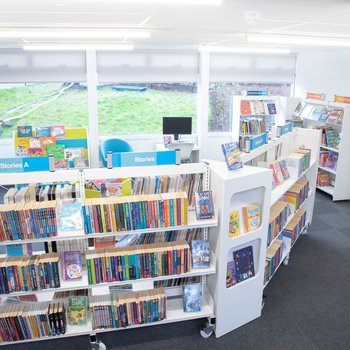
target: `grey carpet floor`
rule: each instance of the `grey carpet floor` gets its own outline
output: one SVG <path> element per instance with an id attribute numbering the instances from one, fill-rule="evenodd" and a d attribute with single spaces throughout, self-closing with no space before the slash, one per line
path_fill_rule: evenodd
<path id="1" fill-rule="evenodd" d="M 286 350 L 346 350 L 350 349 L 350 230 L 350 201 L 333 203 L 327 195 L 317 192 L 316 197 L 313 222 L 307 234 L 302 236 L 295 245 L 291 254 L 288 266 L 282 265 L 266 289 L 266 303 L 260 318 L 218 339 L 214 336 L 204 340 L 199 334 L 199 328 L 204 320 L 198 320 L 145 328 L 107 333 L 100 336 L 109 350 L 193 349 Z M 16 350 L 24 349 L 29 350 L 39 349 L 56 350 L 76 350 L 89 349 L 88 336 L 62 339 L 7 346 L 7 349 Z"/>

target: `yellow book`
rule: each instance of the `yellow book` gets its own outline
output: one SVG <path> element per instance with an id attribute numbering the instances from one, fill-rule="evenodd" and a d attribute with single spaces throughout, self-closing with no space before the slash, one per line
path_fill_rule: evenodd
<path id="1" fill-rule="evenodd" d="M 232 210 L 234 211 L 230 212 L 229 226 L 229 238 L 233 238 L 239 236 L 240 234 L 240 224 L 239 211 L 237 210 Z"/>
<path id="2" fill-rule="evenodd" d="M 256 230 L 260 227 L 261 223 L 261 208 L 260 204 L 251 204 L 243 208 L 243 214 L 245 233 L 250 232 Z"/>
<path id="3" fill-rule="evenodd" d="M 103 228 L 103 232 L 107 232 L 106 223 L 106 219 L 105 214 L 103 201 L 100 205 L 101 213 L 101 219 Z"/>

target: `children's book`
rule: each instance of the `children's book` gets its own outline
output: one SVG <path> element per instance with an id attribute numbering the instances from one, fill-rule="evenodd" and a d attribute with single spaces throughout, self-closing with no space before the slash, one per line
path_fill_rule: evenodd
<path id="1" fill-rule="evenodd" d="M 90 167 L 89 166 L 89 162 L 88 158 L 75 158 L 74 160 L 73 158 L 74 168 L 82 169 Z"/>
<path id="2" fill-rule="evenodd" d="M 191 246 L 192 250 L 192 267 L 195 268 L 206 268 L 210 266 L 210 252 L 209 241 L 207 240 L 192 240 Z"/>
<path id="3" fill-rule="evenodd" d="M 285 181 L 286 180 L 290 178 L 290 176 L 289 171 L 287 166 L 286 163 L 285 159 L 281 159 L 279 163 L 280 163 L 280 167 Z"/>
<path id="4" fill-rule="evenodd" d="M 69 296 L 68 309 L 68 324 L 71 325 L 85 325 L 87 322 L 87 307 L 88 305 L 86 296 L 71 296 L 70 298 Z"/>
<path id="5" fill-rule="evenodd" d="M 273 170 L 273 176 L 277 185 L 281 184 L 284 182 L 284 178 L 283 173 L 281 169 L 280 162 L 276 161 L 268 166 Z"/>
<path id="6" fill-rule="evenodd" d="M 57 139 L 65 139 L 65 126 L 63 125 L 54 125 L 50 127 L 50 135 L 51 137 L 55 137 Z"/>
<path id="7" fill-rule="evenodd" d="M 235 261 L 233 260 L 229 260 L 227 263 L 227 268 L 226 283 L 226 287 L 228 288 L 236 284 L 237 283 L 236 274 Z"/>
<path id="8" fill-rule="evenodd" d="M 81 230 L 83 228 L 82 211 L 82 199 L 67 199 L 61 201 L 58 205 L 59 229 L 64 232 L 69 231 Z"/>
<path id="9" fill-rule="evenodd" d="M 52 137 L 40 137 L 40 146 L 46 153 L 46 147 L 50 145 L 55 145 L 56 143 L 56 139 Z"/>
<path id="10" fill-rule="evenodd" d="M 324 124 L 327 120 L 331 112 L 331 109 L 329 109 L 325 107 L 324 106 L 321 114 L 319 118 L 320 123 L 321 122 L 324 122 Z"/>
<path id="11" fill-rule="evenodd" d="M 268 103 L 267 104 L 268 113 L 271 115 L 273 115 L 277 114 L 276 108 L 276 104 L 272 102 Z"/>
<path id="12" fill-rule="evenodd" d="M 233 252 L 233 259 L 235 263 L 235 268 L 237 283 L 241 282 L 254 276 L 255 275 L 254 264 L 253 250 L 252 246 L 248 246 Z"/>
<path id="13" fill-rule="evenodd" d="M 338 153 L 336 152 L 334 152 L 330 151 L 325 166 L 326 168 L 330 168 L 331 169 L 336 170 L 337 166 L 338 157 Z"/>
<path id="14" fill-rule="evenodd" d="M 52 145 L 48 145 L 46 148 L 47 155 L 53 154 L 55 160 L 63 160 L 64 158 L 64 149 L 65 149 L 64 145 L 59 144 L 56 144 Z"/>
<path id="15" fill-rule="evenodd" d="M 33 135 L 33 131 L 32 126 L 17 126 L 17 137 L 32 137 Z"/>
<path id="16" fill-rule="evenodd" d="M 260 204 L 251 204 L 242 208 L 245 231 L 247 233 L 255 230 L 259 228 L 261 224 L 261 208 Z"/>
<path id="17" fill-rule="evenodd" d="M 101 183 L 101 197 L 118 197 L 122 196 L 122 183 L 120 182 L 116 182 L 118 183 Z"/>
<path id="18" fill-rule="evenodd" d="M 32 137 L 31 139 L 30 137 L 29 144 L 30 148 L 39 148 L 41 147 L 40 140 L 40 139 L 36 137 Z"/>
<path id="19" fill-rule="evenodd" d="M 221 145 L 224 155 L 226 163 L 228 170 L 236 170 L 243 167 L 239 148 L 237 142 L 232 142 L 224 144 Z"/>
<path id="20" fill-rule="evenodd" d="M 81 280 L 82 278 L 82 259 L 81 252 L 79 251 L 64 251 L 63 253 L 62 251 L 60 262 L 61 260 L 61 269 L 62 277 L 65 281 L 76 280 Z"/>
<path id="21" fill-rule="evenodd" d="M 35 133 L 36 137 L 40 138 L 43 137 L 50 137 L 50 130 L 51 130 L 50 126 L 40 126 L 35 128 Z"/>
<path id="22" fill-rule="evenodd" d="M 240 234 L 240 223 L 239 212 L 238 210 L 234 210 L 230 212 L 229 225 L 229 238 L 233 238 L 239 236 Z"/>
<path id="23" fill-rule="evenodd" d="M 240 110 L 241 115 L 251 115 L 252 113 L 251 109 L 250 102 L 249 100 L 241 100 L 241 112 Z"/>
<path id="24" fill-rule="evenodd" d="M 28 154 L 28 156 L 32 157 L 43 156 L 43 149 L 39 147 L 35 148 L 28 148 L 27 152 Z"/>
<path id="25" fill-rule="evenodd" d="M 196 215 L 198 220 L 212 218 L 214 215 L 214 207 L 213 202 L 212 191 L 208 190 L 210 191 L 195 192 L 195 201 Z"/>
<path id="26" fill-rule="evenodd" d="M 264 105 L 264 101 L 260 100 L 254 100 L 253 102 L 254 114 L 259 115 L 265 115 L 266 113 Z"/>
<path id="27" fill-rule="evenodd" d="M 68 160 L 73 160 L 77 158 L 84 158 L 84 148 L 80 147 L 73 147 L 69 148 L 65 148 L 64 153 L 64 158 Z"/>
<path id="28" fill-rule="evenodd" d="M 190 285 L 184 285 L 183 288 L 183 308 L 184 312 L 197 312 L 201 311 L 201 285 L 199 284 L 192 284 Z"/>
<path id="29" fill-rule="evenodd" d="M 55 160 L 55 168 L 56 170 L 61 169 L 69 169 L 70 167 L 69 161 L 62 159 L 57 159 L 59 160 Z"/>
<path id="30" fill-rule="evenodd" d="M 328 147 L 338 148 L 338 143 L 339 137 L 337 131 L 333 130 L 325 130 L 325 134 L 326 144 Z"/>
<path id="31" fill-rule="evenodd" d="M 310 113 L 309 119 L 316 120 L 314 121 L 319 121 L 319 119 L 320 119 L 323 112 L 324 106 L 315 106 L 312 112 L 313 113 Z"/>

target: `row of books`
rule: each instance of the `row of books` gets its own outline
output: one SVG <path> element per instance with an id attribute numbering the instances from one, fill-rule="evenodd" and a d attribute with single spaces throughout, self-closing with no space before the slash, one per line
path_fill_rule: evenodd
<path id="1" fill-rule="evenodd" d="M 48 253 L 48 254 L 25 256 L 17 256 L 0 258 L 0 293 L 5 294 L 13 292 L 30 291 L 42 290 L 50 288 L 60 288 L 59 264 L 60 254 L 58 253 Z"/>
<path id="2" fill-rule="evenodd" d="M 127 327 L 133 325 L 148 324 L 166 319 L 166 311 L 167 299 L 163 288 L 144 291 L 120 293 L 114 292 L 109 295 L 90 296 L 90 309 L 92 316 L 92 329 L 109 329 Z"/>
<path id="3" fill-rule="evenodd" d="M 300 207 L 304 202 L 308 196 L 310 189 L 310 184 L 308 179 L 299 179 L 281 198 L 281 200 L 287 202 L 289 206 L 290 212 L 291 213 L 295 213 Z"/>
<path id="4" fill-rule="evenodd" d="M 172 193 L 167 193 L 148 195 L 140 195 L 119 197 L 103 198 L 84 199 L 83 204 L 83 211 L 85 234 L 97 233 L 102 233 L 124 231 L 130 231 L 140 229 L 166 227 L 183 225 L 187 225 L 188 219 L 188 198 L 186 192 L 176 192 Z"/>
<path id="5" fill-rule="evenodd" d="M 252 246 L 247 246 L 233 252 L 232 259 L 228 260 L 227 264 L 226 285 L 227 288 L 231 287 L 245 280 L 255 276 L 255 274 L 253 248 Z"/>
<path id="6" fill-rule="evenodd" d="M 64 125 L 60 125 L 42 126 L 34 127 L 30 125 L 25 125 L 27 126 L 17 126 L 17 134 L 16 136 L 20 138 L 25 137 L 38 137 L 36 138 L 45 137 L 52 137 L 56 139 L 65 139 L 65 127 Z"/>
<path id="7" fill-rule="evenodd" d="M 320 151 L 319 164 L 322 167 L 328 168 L 334 170 L 338 169 L 337 168 L 338 156 L 338 152 L 330 151 Z"/>
<path id="8" fill-rule="evenodd" d="M 311 150 L 306 148 L 300 147 L 299 148 L 299 149 L 288 155 L 286 159 L 286 163 L 288 168 L 292 167 L 296 169 L 297 177 L 300 177 L 303 172 L 307 170 L 310 166 L 311 162 Z"/>
<path id="9" fill-rule="evenodd" d="M 194 193 L 203 191 L 203 174 L 182 174 L 178 175 L 149 176 L 139 177 L 133 178 L 132 191 L 133 195 L 150 194 L 165 193 L 182 192 L 186 192 L 188 198 L 189 206 L 193 207 L 195 202 Z"/>
<path id="10" fill-rule="evenodd" d="M 278 201 L 272 206 L 270 210 L 268 231 L 267 246 L 269 246 L 274 239 L 278 236 L 286 224 L 289 216 L 290 214 L 290 207 L 289 207 L 287 202 L 282 201 Z"/>
<path id="11" fill-rule="evenodd" d="M 248 233 L 255 230 L 259 228 L 261 224 L 261 205 L 258 203 L 254 203 L 248 205 L 241 208 L 242 212 L 243 222 L 243 230 L 241 230 L 240 210 L 234 210 L 230 212 L 229 223 L 229 238 L 233 238 L 239 236 L 241 233 L 241 231 Z"/>
<path id="12" fill-rule="evenodd" d="M 243 135 L 258 135 L 267 131 L 266 129 L 265 120 L 261 118 L 251 118 L 247 119 L 241 119 L 240 122 L 240 134 Z"/>
<path id="13" fill-rule="evenodd" d="M 264 276 L 264 284 L 267 283 L 278 267 L 280 263 L 283 256 L 283 251 L 284 245 L 283 240 L 277 240 L 273 242 L 273 244 L 268 249 L 266 253 L 265 267 Z"/>
<path id="14" fill-rule="evenodd" d="M 99 250 L 95 250 L 91 252 L 86 252 L 86 264 L 89 284 L 97 284 L 107 282 L 134 280 L 144 278 L 153 278 L 161 276 L 173 275 L 186 273 L 190 271 L 191 263 L 191 259 L 190 246 L 185 242 L 168 242 L 166 243 L 152 244 L 120 248 L 115 248 Z"/>
<path id="15" fill-rule="evenodd" d="M 343 108 L 337 107 L 330 107 L 318 105 L 308 104 L 299 104 L 296 110 L 293 114 L 293 117 L 298 117 L 311 120 L 318 121 L 329 124 L 335 124 L 342 125 L 344 112 Z"/>
<path id="16" fill-rule="evenodd" d="M 285 180 L 289 179 L 290 177 L 289 171 L 285 159 L 281 159 L 270 164 L 269 167 L 273 172 L 273 182 L 274 186 L 282 184 Z"/>
<path id="17" fill-rule="evenodd" d="M 0 241 L 27 239 L 44 238 L 57 236 L 56 202 L 57 201 L 48 201 L 44 202 L 32 202 L 26 203 L 6 204 L 0 205 Z"/>
<path id="18" fill-rule="evenodd" d="M 32 339 L 37 339 L 43 337 L 59 335 L 66 333 L 66 322 L 64 304 L 60 303 L 38 302 L 40 303 L 16 304 L 6 304 L 0 306 L 0 342 L 9 342 Z"/>
<path id="19" fill-rule="evenodd" d="M 273 100 L 269 101 L 261 100 L 241 100 L 241 102 L 240 111 L 241 115 L 273 115 L 277 114 L 276 108 L 276 104 Z"/>
<path id="20" fill-rule="evenodd" d="M 303 209 L 299 209 L 289 223 L 284 229 L 282 233 L 283 236 L 287 238 L 291 239 L 292 244 L 295 242 L 301 233 L 306 224 L 306 211 Z"/>
<path id="21" fill-rule="evenodd" d="M 65 184 L 41 185 L 36 186 L 33 184 L 26 186 L 22 186 L 21 188 L 11 187 L 5 194 L 3 198 L 4 204 L 27 203 L 32 201 L 41 202 L 54 200 L 59 199 L 63 199 L 80 198 L 80 189 L 79 184 L 70 184 Z"/>

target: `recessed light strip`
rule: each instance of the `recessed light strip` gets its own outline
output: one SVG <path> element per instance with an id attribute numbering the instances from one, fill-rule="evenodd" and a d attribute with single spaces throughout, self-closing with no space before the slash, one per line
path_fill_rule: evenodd
<path id="1" fill-rule="evenodd" d="M 75 45 L 68 45 L 64 44 L 66 45 L 27 45 L 23 46 L 23 50 L 34 51 L 74 51 L 97 50 L 111 51 L 118 50 L 133 50 L 135 46 L 131 45 L 118 44 L 100 45 L 97 44 L 95 45 L 90 44 L 84 45 L 79 44 Z"/>
<path id="2" fill-rule="evenodd" d="M 175 5 L 194 5 L 215 6 L 219 6 L 222 4 L 223 0 L 114 0 L 114 2 L 120 2 L 135 3 L 148 4 L 157 3 Z"/>
<path id="3" fill-rule="evenodd" d="M 247 47 L 241 47 L 221 46 L 199 46 L 199 51 L 215 52 L 228 53 L 260 53 L 283 54 L 287 54 L 291 53 L 291 50 L 287 49 L 273 48 L 269 48 Z"/>
<path id="4" fill-rule="evenodd" d="M 260 43 L 281 44 L 305 45 L 318 46 L 346 47 L 350 47 L 350 38 L 328 37 L 319 37 L 291 35 L 277 35 L 255 34 L 247 34 L 247 40 L 250 42 Z"/>

